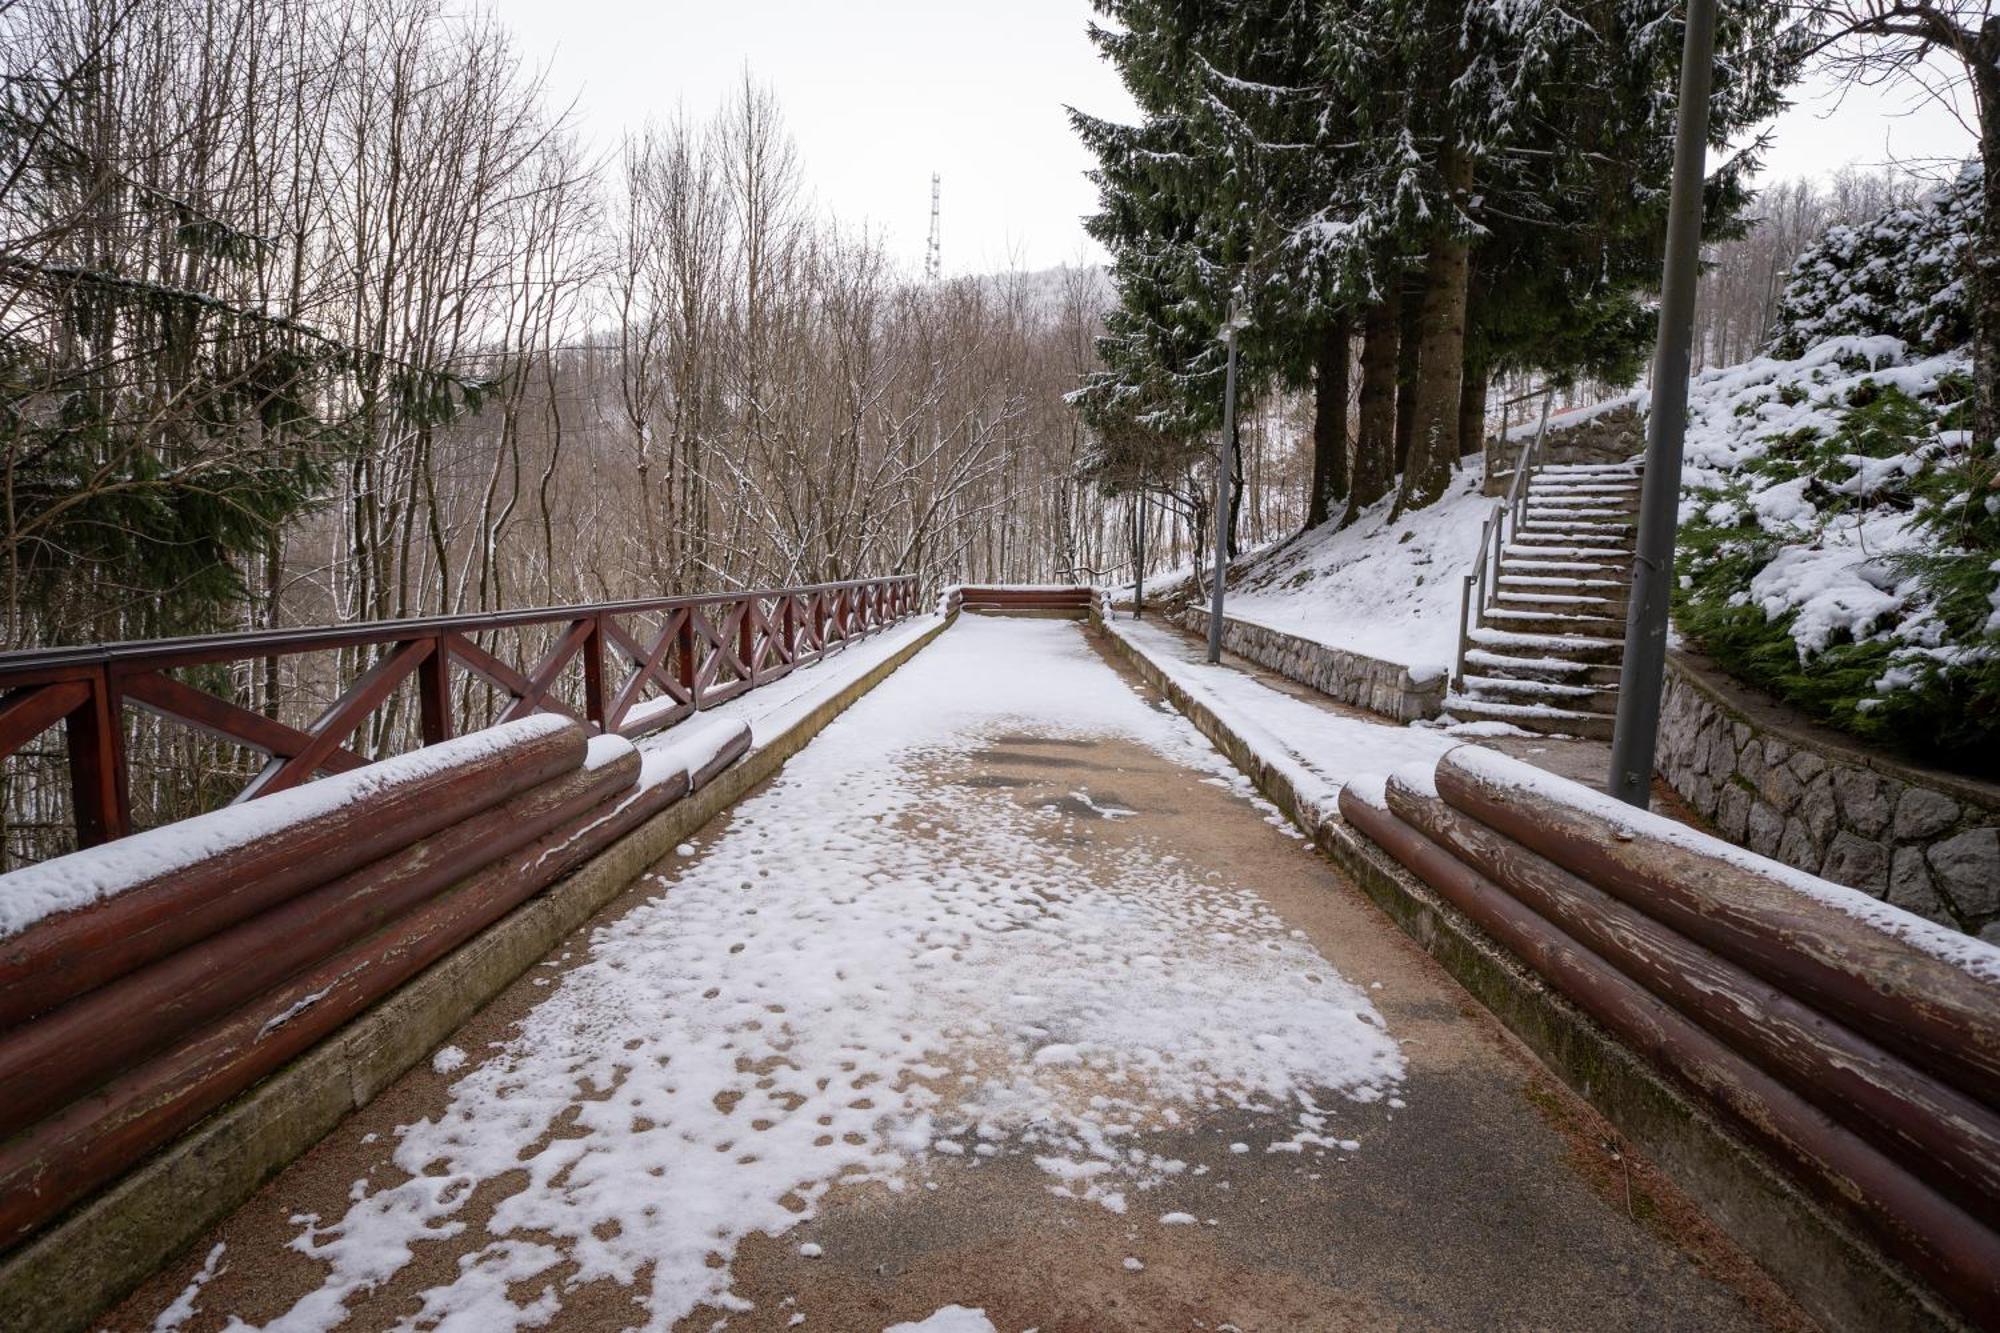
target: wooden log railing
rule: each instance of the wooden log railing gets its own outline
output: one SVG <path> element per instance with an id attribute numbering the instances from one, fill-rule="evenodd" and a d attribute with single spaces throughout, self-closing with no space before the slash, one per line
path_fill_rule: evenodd
<path id="1" fill-rule="evenodd" d="M 750 726 L 738 717 L 698 721 L 640 752 L 630 741 L 548 714 L 496 726 L 240 808 L 225 808 L 0 876 L 0 897 L 43 907 L 0 922 L 0 1256 L 120 1175 L 548 887 L 710 781 L 749 750 Z"/>
<path id="2" fill-rule="evenodd" d="M 1080 585 L 963 585 L 951 591 L 956 605 L 970 611 L 1007 612 L 1028 611 L 1084 614 L 1094 598 L 1093 588 Z"/>
<path id="3" fill-rule="evenodd" d="M 1451 750 L 1431 769 L 1398 771 L 1373 795 L 1363 783 L 1344 788 L 1339 805 L 1348 822 L 1685 1092 L 1823 1206 L 1978 1327 L 2000 1327 L 2000 952 L 1873 901 L 1475 746 Z"/>
<path id="4" fill-rule="evenodd" d="M 0 654 L 0 763 L 58 724 L 63 728 L 75 844 L 86 847 L 123 837 L 133 829 L 127 712 L 133 709 L 265 756 L 261 768 L 233 799 L 240 802 L 292 788 L 317 776 L 352 771 L 396 748 L 381 736 L 365 747 L 354 738 L 400 692 L 415 686 L 415 744 L 437 745 L 469 722 L 480 727 L 549 711 L 584 723 L 594 732 L 635 736 L 659 729 L 779 676 L 918 610 L 915 577 L 894 576 L 789 588 L 198 637 Z M 265 699 L 261 708 L 245 706 L 246 688 L 204 689 L 172 674 L 190 668 L 253 665 L 326 652 L 347 654 L 360 670 L 310 719 L 284 720 L 289 700 Z M 533 661 L 513 662 L 495 646 L 503 631 L 514 631 L 524 655 L 539 646 Z M 467 678 L 486 687 L 491 709 L 479 717 L 465 703 Z"/>

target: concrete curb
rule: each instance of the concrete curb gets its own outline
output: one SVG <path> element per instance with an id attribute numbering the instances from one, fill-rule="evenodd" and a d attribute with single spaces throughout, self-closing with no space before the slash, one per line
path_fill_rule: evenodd
<path id="1" fill-rule="evenodd" d="M 1623 1133 L 1785 1288 L 1807 1313 L 1830 1328 L 1866 1332 L 1964 1327 L 1865 1241 L 1831 1218 L 1675 1087 L 1399 864 L 1336 816 L 1321 818 L 1300 796 L 1284 773 L 1262 761 L 1226 724 L 1117 634 L 1104 637 L 1150 686 L 1160 691 L 1396 923 L 1557 1075 Z"/>
<path id="2" fill-rule="evenodd" d="M 839 691 L 693 795 L 662 812 L 423 972 L 332 1037 L 217 1111 L 170 1146 L 0 1261 L 0 1328 L 56 1333 L 85 1329 L 101 1313 L 251 1196 L 257 1189 L 401 1076 L 506 987 L 626 889 L 643 871 L 773 773 L 833 720 L 949 627 L 950 617 Z"/>

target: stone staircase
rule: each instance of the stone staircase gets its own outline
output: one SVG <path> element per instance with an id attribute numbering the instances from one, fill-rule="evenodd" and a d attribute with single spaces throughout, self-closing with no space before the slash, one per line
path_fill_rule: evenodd
<path id="1" fill-rule="evenodd" d="M 1530 465 L 1517 491 L 1489 522 L 1479 562 L 1467 581 L 1467 609 L 1458 668 L 1444 703 L 1444 715 L 1459 722 L 1498 721 L 1539 733 L 1609 739 L 1613 727 L 1635 545 L 1640 472 L 1637 460 L 1622 463 Z"/>

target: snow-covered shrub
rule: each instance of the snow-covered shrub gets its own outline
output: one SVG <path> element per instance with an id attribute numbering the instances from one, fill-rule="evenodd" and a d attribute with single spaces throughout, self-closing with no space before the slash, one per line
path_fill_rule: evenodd
<path id="1" fill-rule="evenodd" d="M 1765 358 L 1697 377 L 1692 392 L 1676 618 L 1680 630 L 1732 672 L 1845 729 L 1978 771 L 2000 772 L 2000 499 L 1992 459 L 1971 450 L 1969 360 L 1963 349 L 1928 356 L 1895 338 L 1875 336 L 1824 341 L 1793 361 Z"/>
<path id="2" fill-rule="evenodd" d="M 1932 190 L 1913 203 L 1891 209 L 1866 224 L 1833 226 L 1795 262 L 1781 300 L 1773 349 L 1780 356 L 1795 357 L 1828 338 L 1888 334 L 1923 352 L 1942 352 L 1966 343 L 1972 330 L 1968 292 L 1968 246 L 1980 219 L 1981 169 L 1976 161 L 1967 163 L 1953 181 Z"/>

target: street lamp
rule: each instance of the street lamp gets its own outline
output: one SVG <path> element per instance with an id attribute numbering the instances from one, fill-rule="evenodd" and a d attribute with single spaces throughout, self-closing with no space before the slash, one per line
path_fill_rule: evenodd
<path id="1" fill-rule="evenodd" d="M 1227 486 L 1232 467 L 1232 446 L 1234 441 L 1237 364 L 1237 333 L 1248 326 L 1248 318 L 1238 314 L 1238 299 L 1232 294 L 1222 332 L 1226 353 L 1225 391 L 1222 429 L 1217 450 L 1214 493 L 1214 545 L 1210 616 L 1207 651 L 1207 662 L 1219 664 L 1223 636 L 1224 586 L 1227 564 Z"/>
<path id="2" fill-rule="evenodd" d="M 1614 726 L 1608 794 L 1643 810 L 1648 807 L 1660 716 L 1677 528 L 1703 201 L 1703 184 L 1717 0 L 1688 0 L 1667 237 L 1633 579 Z"/>

